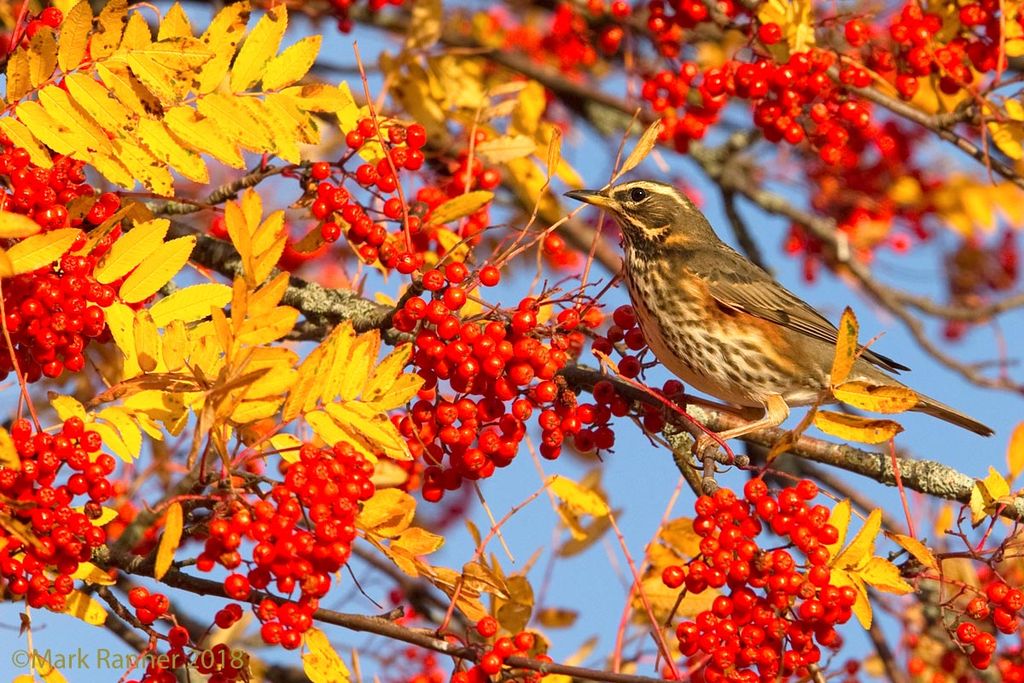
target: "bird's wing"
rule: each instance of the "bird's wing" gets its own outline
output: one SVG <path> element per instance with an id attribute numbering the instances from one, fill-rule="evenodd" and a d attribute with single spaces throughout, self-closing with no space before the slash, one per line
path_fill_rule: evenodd
<path id="1" fill-rule="evenodd" d="M 837 328 L 813 308 L 773 279 L 769 274 L 749 262 L 736 252 L 730 250 L 715 254 L 714 267 L 706 269 L 711 296 L 722 305 L 747 313 L 833 345 L 837 343 Z M 893 372 L 910 369 L 887 357 L 865 348 L 862 358 L 883 369 Z"/>

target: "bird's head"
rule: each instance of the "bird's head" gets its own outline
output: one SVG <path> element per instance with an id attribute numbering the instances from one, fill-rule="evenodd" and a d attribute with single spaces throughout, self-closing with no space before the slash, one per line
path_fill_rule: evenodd
<path id="1" fill-rule="evenodd" d="M 568 197 L 597 206 L 612 215 L 621 226 L 627 247 L 638 249 L 665 247 L 683 247 L 717 238 L 705 217 L 685 195 L 671 185 L 649 180 L 638 180 L 623 183 L 600 190 L 576 190 L 565 193 Z"/>

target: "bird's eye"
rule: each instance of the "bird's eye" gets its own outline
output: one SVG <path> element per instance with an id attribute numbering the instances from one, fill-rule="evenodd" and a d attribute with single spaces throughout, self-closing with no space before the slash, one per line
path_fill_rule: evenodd
<path id="1" fill-rule="evenodd" d="M 630 190 L 629 197 L 631 201 L 637 203 L 641 202 L 649 196 L 649 194 L 644 188 L 636 187 Z"/>

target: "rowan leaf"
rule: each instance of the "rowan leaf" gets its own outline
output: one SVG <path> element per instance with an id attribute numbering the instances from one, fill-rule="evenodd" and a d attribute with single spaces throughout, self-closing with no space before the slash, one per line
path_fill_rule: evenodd
<path id="1" fill-rule="evenodd" d="M 988 474 L 984 480 L 976 479 L 972 489 L 969 504 L 972 515 L 972 524 L 976 526 L 989 516 L 996 514 L 1002 504 L 1000 501 L 1010 493 L 1010 488 L 1006 479 L 990 465 Z"/>
<path id="2" fill-rule="evenodd" d="M 215 56 L 196 38 L 172 38 L 154 43 L 143 49 L 133 50 L 114 58 L 125 63 L 150 92 L 167 105 L 182 100 L 192 87 L 197 71 Z"/>
<path id="3" fill-rule="evenodd" d="M 176 1 L 166 13 L 159 27 L 157 37 L 158 41 L 165 40 L 170 38 L 193 37 L 194 33 L 189 18 L 180 3 Z"/>
<path id="4" fill-rule="evenodd" d="M 359 401 L 348 401 L 341 403 L 331 403 L 326 405 L 324 409 L 346 435 L 348 442 L 358 441 L 375 455 L 382 454 L 393 459 L 402 460 L 411 460 L 412 458 L 405 440 L 385 413 Z"/>
<path id="5" fill-rule="evenodd" d="M 89 44 L 89 55 L 95 61 L 102 60 L 112 55 L 120 43 L 124 29 L 128 22 L 126 0 L 111 0 L 105 4 L 98 18 L 98 27 L 92 34 Z"/>
<path id="6" fill-rule="evenodd" d="M 316 627 L 312 627 L 304 633 L 304 643 L 310 650 L 302 655 L 303 671 L 312 683 L 348 683 L 350 676 L 349 670 L 335 650 L 324 633 Z"/>
<path id="7" fill-rule="evenodd" d="M 29 79 L 32 88 L 36 88 L 50 80 L 57 65 L 57 45 L 53 32 L 48 28 L 43 28 L 33 36 L 28 46 L 29 64 Z"/>
<path id="8" fill-rule="evenodd" d="M 288 13 L 285 5 L 278 5 L 269 8 L 247 37 L 237 55 L 231 69 L 230 84 L 231 91 L 237 93 L 244 91 L 260 81 L 269 62 L 276 54 L 288 25 Z"/>
<path id="9" fill-rule="evenodd" d="M 120 299 L 129 304 L 141 301 L 154 294 L 177 274 L 187 262 L 196 243 L 196 236 L 188 235 L 160 244 L 145 262 L 141 264 L 125 279 L 120 288 L 119 293 Z"/>
<path id="10" fill-rule="evenodd" d="M 434 209 L 430 215 L 430 223 L 439 225 L 466 217 L 478 211 L 491 202 L 494 195 L 492 191 L 478 190 L 464 193 L 446 201 Z"/>
<path id="11" fill-rule="evenodd" d="M 321 35 L 317 34 L 304 37 L 283 51 L 268 63 L 262 79 L 264 90 L 275 91 L 291 85 L 306 75 L 314 63 L 319 52 L 322 39 Z"/>
<path id="12" fill-rule="evenodd" d="M 873 412 L 887 414 L 901 413 L 911 409 L 917 405 L 920 400 L 918 394 L 911 389 L 905 387 L 887 386 L 877 386 L 857 381 L 846 381 L 833 389 L 833 393 L 836 399 L 848 405 Z"/>
<path id="13" fill-rule="evenodd" d="M 858 348 L 857 340 L 859 331 L 859 326 L 855 315 L 851 308 L 845 307 L 838 328 L 836 350 L 830 374 L 830 382 L 833 387 L 837 387 L 845 383 L 856 359 Z"/>
<path id="14" fill-rule="evenodd" d="M 658 120 L 649 125 L 640 138 L 638 142 L 621 166 L 615 175 L 616 179 L 626 174 L 640 164 L 652 150 L 657 142 L 663 126 L 662 121 Z"/>
<path id="15" fill-rule="evenodd" d="M 803 51 L 815 44 L 814 27 L 812 12 L 813 8 L 811 0 L 768 0 L 759 6 L 757 16 L 761 23 L 775 23 L 781 28 L 786 39 L 785 45 L 780 44 L 767 47 L 782 49 L 781 57 L 786 57 L 790 54 Z M 773 54 L 779 50 L 774 49 Z"/>
<path id="16" fill-rule="evenodd" d="M 899 568 L 885 558 L 877 557 L 871 557 L 866 564 L 856 570 L 856 575 L 865 583 L 881 591 L 900 595 L 913 592 L 913 587 L 901 577 Z"/>
<path id="17" fill-rule="evenodd" d="M 157 327 L 165 327 L 174 319 L 188 324 L 209 317 L 211 307 L 224 308 L 231 299 L 231 287 L 218 283 L 202 283 L 179 289 L 154 304 L 149 310 Z"/>
<path id="18" fill-rule="evenodd" d="M 65 228 L 30 236 L 15 244 L 6 252 L 11 264 L 13 274 L 27 273 L 52 264 L 68 251 L 81 234 L 80 230 L 73 228 Z"/>
<path id="19" fill-rule="evenodd" d="M 20 470 L 21 466 L 21 459 L 16 449 L 12 438 L 6 428 L 0 425 L 0 467 L 5 467 L 14 470 Z"/>
<path id="20" fill-rule="evenodd" d="M 137 360 L 142 371 L 147 373 L 156 370 L 161 357 L 160 344 L 160 336 L 149 312 L 144 309 L 136 313 L 134 328 L 134 332 Z"/>
<path id="21" fill-rule="evenodd" d="M 873 444 L 886 442 L 904 430 L 902 426 L 892 420 L 874 419 L 828 411 L 818 411 L 814 417 L 814 423 L 817 428 L 826 433 L 845 440 L 857 441 L 862 443 Z"/>
<path id="22" fill-rule="evenodd" d="M 18 239 L 28 237 L 39 232 L 41 228 L 36 222 L 26 215 L 14 213 L 6 211 L 0 211 L 0 239 Z"/>
<path id="23" fill-rule="evenodd" d="M 425 50 L 435 45 L 441 36 L 442 18 L 442 0 L 420 0 L 412 5 L 412 14 L 406 35 L 405 50 Z"/>
<path id="24" fill-rule="evenodd" d="M 229 4 L 216 13 L 201 37 L 200 42 L 205 49 L 213 55 L 200 69 L 193 88 L 197 94 L 206 94 L 212 92 L 222 83 L 244 33 L 250 16 L 250 5 L 248 1 Z"/>
<path id="25" fill-rule="evenodd" d="M 434 534 L 418 527 L 410 527 L 394 538 L 390 544 L 391 550 L 401 550 L 408 553 L 414 557 L 431 554 L 442 547 L 445 540 L 443 536 Z"/>
<path id="26" fill-rule="evenodd" d="M 385 538 L 392 538 L 396 537 L 408 528 L 415 514 L 416 502 L 410 495 L 399 489 L 378 489 L 370 499 L 364 502 L 363 507 L 357 516 L 356 523 L 357 528 L 368 531 Z"/>
<path id="27" fill-rule="evenodd" d="M 830 557 L 836 557 L 838 551 L 844 544 L 848 530 L 852 511 L 851 504 L 849 499 L 844 499 L 834 506 L 830 513 L 828 523 L 837 529 L 837 537 L 835 542 L 825 546 L 828 551 Z"/>
<path id="28" fill-rule="evenodd" d="M 502 136 L 489 140 L 484 141 L 476 145 L 475 152 L 481 157 L 493 164 L 502 163 L 511 159 L 523 158 L 534 154 L 537 149 L 537 145 L 533 138 L 525 135 L 518 134 Z"/>
<path id="29" fill-rule="evenodd" d="M 869 515 L 863 526 L 854 538 L 831 562 L 832 568 L 848 571 L 854 569 L 873 555 L 875 542 L 881 527 L 881 509 L 874 509 Z"/>
<path id="30" fill-rule="evenodd" d="M 8 60 L 6 72 L 7 80 L 6 97 L 12 103 L 18 101 L 32 90 L 29 72 L 29 57 L 27 47 L 22 47 L 11 52 Z"/>
<path id="31" fill-rule="evenodd" d="M 79 580 L 88 584 L 108 586 L 116 584 L 116 579 L 110 576 L 110 573 L 98 567 L 90 562 L 81 562 L 72 576 L 73 579 Z"/>
<path id="32" fill-rule="evenodd" d="M 29 154 L 30 160 L 33 164 L 47 169 L 52 167 L 52 161 L 50 153 L 46 150 L 24 124 L 12 117 L 0 118 L 0 129 L 11 141 L 16 146 L 25 149 Z"/>
<path id="33" fill-rule="evenodd" d="M 1010 482 L 1014 481 L 1024 469 L 1024 422 L 1020 422 L 1015 428 L 1010 437 L 1007 449 L 1007 460 L 1009 472 L 1008 478 Z"/>
<path id="34" fill-rule="evenodd" d="M 345 371 L 338 386 L 340 398 L 346 402 L 356 398 L 364 390 L 378 355 L 380 347 L 380 335 L 378 330 L 372 330 L 366 333 L 356 336 L 348 348 L 339 348 L 335 367 L 346 367 Z"/>
<path id="35" fill-rule="evenodd" d="M 594 491 L 586 488 L 571 479 L 558 475 L 553 475 L 548 478 L 547 483 L 549 490 L 575 512 L 600 517 L 610 514 L 610 509 L 604 499 Z"/>
<path id="36" fill-rule="evenodd" d="M 73 590 L 67 595 L 64 612 L 81 620 L 88 624 L 98 626 L 102 625 L 106 622 L 107 613 L 105 609 L 95 600 L 89 596 L 77 590 Z"/>
<path id="37" fill-rule="evenodd" d="M 197 152 L 210 155 L 222 163 L 235 168 L 241 169 L 245 167 L 245 162 L 236 142 L 228 138 L 215 121 L 205 118 L 189 106 L 178 106 L 168 110 L 163 119 L 172 134 Z"/>
<path id="38" fill-rule="evenodd" d="M 1022 142 L 1024 138 L 1024 126 L 1014 121 L 1006 121 L 1002 122 L 988 122 L 987 128 L 993 142 L 999 150 L 1015 161 L 1024 158 L 1024 146 Z"/>
<path id="39" fill-rule="evenodd" d="M 88 43 L 89 34 L 92 29 L 93 17 L 92 9 L 89 0 L 81 0 L 77 2 L 69 2 L 72 6 L 64 11 L 64 18 L 60 26 L 60 36 L 58 58 L 58 63 L 62 71 L 67 73 L 78 66 L 85 55 Z"/>
<path id="40" fill-rule="evenodd" d="M 159 218 L 134 225 L 132 229 L 115 241 L 110 250 L 97 267 L 94 274 L 97 281 L 102 284 L 108 284 L 125 276 L 154 253 L 161 246 L 170 226 L 170 220 Z"/>
<path id="41" fill-rule="evenodd" d="M 927 546 L 917 539 L 909 536 L 895 533 L 885 532 L 887 537 L 908 552 L 923 565 L 938 572 L 939 568 L 939 564 L 938 560 Z"/>
<path id="42" fill-rule="evenodd" d="M 160 580 L 170 568 L 176 551 L 181 540 L 183 527 L 183 510 L 180 502 L 174 502 L 169 507 L 166 514 L 164 524 L 164 530 L 158 546 L 154 566 L 154 578 Z"/>

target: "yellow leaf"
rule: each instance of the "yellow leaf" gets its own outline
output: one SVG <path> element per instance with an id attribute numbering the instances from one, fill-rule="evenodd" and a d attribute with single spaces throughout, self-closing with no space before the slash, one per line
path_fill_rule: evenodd
<path id="1" fill-rule="evenodd" d="M 831 584 L 840 588 L 846 586 L 853 588 L 856 593 L 856 600 L 853 606 L 852 611 L 864 629 L 869 629 L 873 620 L 872 609 L 863 583 L 857 576 L 845 571 L 833 570 L 831 577 Z"/>
<path id="2" fill-rule="evenodd" d="M 185 147 L 170 131 L 162 121 L 143 119 L 138 122 L 136 132 L 140 140 L 156 158 L 176 170 L 184 177 L 194 182 L 201 183 L 206 183 L 209 179 L 207 168 L 201 157 L 194 151 Z"/>
<path id="3" fill-rule="evenodd" d="M 913 587 L 900 576 L 900 570 L 888 560 L 880 557 L 872 557 L 865 565 L 856 570 L 856 575 L 867 584 L 879 590 L 900 595 L 909 593 L 913 591 Z"/>
<path id="4" fill-rule="evenodd" d="M 121 436 L 114 428 L 107 424 L 99 422 L 91 422 L 90 429 L 97 432 L 100 436 L 104 445 L 125 462 L 130 463 L 139 457 L 140 453 L 136 450 L 134 451 L 126 444 Z"/>
<path id="5" fill-rule="evenodd" d="M 1007 460 L 1009 471 L 1009 479 L 1012 483 L 1024 469 L 1024 421 L 1016 426 L 1010 438 L 1007 450 Z"/>
<path id="6" fill-rule="evenodd" d="M 937 571 L 939 568 L 939 562 L 928 547 L 915 538 L 900 534 L 886 532 L 885 535 L 894 542 L 908 552 L 923 565 Z"/>
<path id="7" fill-rule="evenodd" d="M 160 41 L 171 38 L 193 37 L 194 33 L 189 19 L 187 15 L 179 2 L 175 2 L 165 15 L 160 25 L 157 37 L 158 41 Z"/>
<path id="8" fill-rule="evenodd" d="M 6 211 L 0 211 L 0 239 L 15 239 L 27 237 L 35 234 L 40 231 L 40 226 L 28 216 Z"/>
<path id="9" fill-rule="evenodd" d="M 411 459 L 407 443 L 385 413 L 377 411 L 366 404 L 358 401 L 348 401 L 340 404 L 334 403 L 326 405 L 324 409 L 348 436 L 350 440 L 361 440 L 364 446 L 375 452 L 379 452 L 393 459 L 406 460 Z"/>
<path id="10" fill-rule="evenodd" d="M 862 382 L 844 382 L 833 390 L 835 397 L 840 401 L 854 407 L 878 413 L 891 414 L 904 412 L 916 406 L 920 399 L 914 391 L 906 387 L 884 386 L 875 386 Z"/>
<path id="11" fill-rule="evenodd" d="M 837 387 L 845 382 L 855 361 L 858 348 L 857 340 L 859 327 L 855 314 L 848 306 L 843 312 L 838 329 L 836 351 L 831 370 L 830 380 L 833 387 Z"/>
<path id="12" fill-rule="evenodd" d="M 578 618 L 579 614 L 577 611 L 563 608 L 551 607 L 546 607 L 538 611 L 536 618 L 538 623 L 546 628 L 567 628 L 572 626 Z M 564 682 L 570 683 L 571 679 Z"/>
<path id="13" fill-rule="evenodd" d="M 91 153 L 106 155 L 112 154 L 114 150 L 105 130 L 86 112 L 84 108 L 72 99 L 67 92 L 55 85 L 48 85 L 38 92 L 38 100 L 56 123 L 76 136 L 76 152 L 82 155 Z M 130 182 L 125 185 L 131 187 L 134 183 Z"/>
<path id="14" fill-rule="evenodd" d="M 784 49 L 788 48 L 789 53 L 802 52 L 808 47 L 815 44 L 814 28 L 813 19 L 811 15 L 813 9 L 811 0 L 768 0 L 759 6 L 757 16 L 761 23 L 776 23 L 782 28 L 786 41 L 786 45 L 767 46 L 771 48 L 780 47 Z"/>
<path id="15" fill-rule="evenodd" d="M 839 550 L 845 541 L 851 517 L 851 504 L 849 499 L 844 499 L 835 506 L 830 513 L 828 523 L 835 527 L 838 531 L 837 540 L 833 543 L 826 546 L 831 558 L 835 558 Z"/>
<path id="16" fill-rule="evenodd" d="M 147 48 L 152 42 L 152 35 L 148 24 L 140 12 L 134 12 L 129 15 L 129 20 L 124 32 L 118 48 L 120 52 Z"/>
<path id="17" fill-rule="evenodd" d="M 0 279 L 5 278 L 13 277 L 14 273 L 13 266 L 6 252 L 2 249 L 0 249 Z"/>
<path id="18" fill-rule="evenodd" d="M 550 491 L 577 513 L 587 514 L 598 517 L 610 514 L 610 509 L 602 497 L 594 491 L 586 488 L 568 478 L 557 475 L 553 475 L 548 478 L 547 483 Z"/>
<path id="19" fill-rule="evenodd" d="M 44 683 L 66 683 L 66 679 L 57 667 L 51 662 L 49 662 L 40 655 L 43 653 L 34 653 L 32 661 L 33 668 L 41 677 Z"/>
<path id="20" fill-rule="evenodd" d="M 166 574 L 170 567 L 181 539 L 183 527 L 183 510 L 180 502 L 174 502 L 168 508 L 165 519 L 165 528 L 158 547 L 154 567 L 154 577 L 159 580 Z"/>
<path id="21" fill-rule="evenodd" d="M 272 310 L 272 312 L 258 319 L 250 319 L 246 321 L 241 332 L 237 338 L 237 343 L 241 346 L 256 346 L 274 341 L 286 335 L 293 329 L 299 314 L 299 310 L 286 306 L 282 306 Z"/>
<path id="22" fill-rule="evenodd" d="M 259 81 L 262 77 L 268 63 L 276 53 L 288 24 L 288 13 L 285 5 L 278 5 L 269 8 L 266 13 L 259 21 L 243 43 L 232 66 L 230 82 L 231 91 L 236 93 L 244 91 Z"/>
<path id="23" fill-rule="evenodd" d="M 195 38 L 173 38 L 156 42 L 145 48 L 130 51 L 120 58 L 128 65 L 134 75 L 156 96 L 165 103 L 170 104 L 181 100 L 193 85 L 196 71 L 215 56 Z"/>
<path id="24" fill-rule="evenodd" d="M 298 453 L 303 443 L 298 438 L 291 434 L 283 433 L 279 433 L 270 437 L 269 442 L 271 448 L 281 456 L 281 458 L 290 463 L 298 462 L 300 458 Z"/>
<path id="25" fill-rule="evenodd" d="M 1007 116 L 1013 120 L 1020 122 L 1024 122 L 1024 106 L 1020 101 L 1013 99 L 1008 99 L 1004 102 L 1004 106 Z"/>
<path id="26" fill-rule="evenodd" d="M 292 100 L 298 108 L 307 111 L 340 114 L 344 112 L 358 112 L 359 108 L 354 99 L 347 83 L 343 82 L 338 86 L 321 83 L 314 83 L 286 88 L 280 94 Z M 352 117 L 358 119 L 358 113 Z M 346 132 L 352 128 L 343 128 Z"/>
<path id="27" fill-rule="evenodd" d="M 352 372 L 338 373 L 329 370 L 335 367 L 345 367 L 351 369 L 348 365 L 356 339 L 353 323 L 347 319 L 336 326 L 316 351 L 321 351 L 316 360 L 316 365 L 311 365 L 303 371 L 305 375 L 310 372 L 319 373 L 319 377 L 311 377 L 312 395 L 305 400 L 302 410 L 309 410 L 319 402 L 330 402 L 340 395 Z M 362 387 L 361 383 L 352 390 L 350 398 L 356 396 Z"/>
<path id="28" fill-rule="evenodd" d="M 214 16 L 200 40 L 204 48 L 212 54 L 213 58 L 206 62 L 200 70 L 193 89 L 196 93 L 205 94 L 214 91 L 223 81 L 237 47 L 245 31 L 250 15 L 250 2 L 239 2 L 227 5 Z"/>
<path id="29" fill-rule="evenodd" d="M 163 243 L 151 254 L 149 259 L 134 270 L 124 281 L 119 290 L 119 296 L 125 303 L 135 303 L 143 300 L 154 294 L 177 274 L 187 262 L 196 242 L 196 236 L 189 235 Z"/>
<path id="30" fill-rule="evenodd" d="M 530 80 L 519 94 L 517 98 L 516 106 L 512 113 L 509 129 L 509 133 L 516 132 L 531 136 L 537 132 L 543 113 L 548 105 L 544 86 L 536 81 Z"/>
<path id="31" fill-rule="evenodd" d="M 410 50 L 425 50 L 436 44 L 441 35 L 441 28 L 442 6 L 441 0 L 420 0 L 412 5 L 412 15 L 406 36 L 405 49 Z"/>
<path id="32" fill-rule="evenodd" d="M 656 144 L 663 125 L 661 121 L 657 120 L 648 126 L 638 142 L 615 175 L 616 179 L 626 174 L 640 164 L 643 160 L 649 154 Z"/>
<path id="33" fill-rule="evenodd" d="M 336 367 L 345 367 L 346 371 L 339 386 L 339 395 L 342 400 L 349 401 L 353 399 L 363 391 L 380 349 L 380 336 L 379 331 L 373 330 L 356 337 L 348 349 L 339 347 L 338 359 L 340 364 Z"/>
<path id="34" fill-rule="evenodd" d="M 309 648 L 309 652 L 302 654 L 303 671 L 312 683 L 348 683 L 350 675 L 347 667 L 331 645 L 325 634 L 317 628 L 313 627 L 306 631 L 304 638 L 305 645 Z"/>
<path id="35" fill-rule="evenodd" d="M 124 377 L 132 377 L 138 374 L 139 369 L 137 365 L 136 353 L 134 341 L 134 311 L 129 307 L 120 301 L 116 301 L 104 309 L 106 321 L 115 345 L 121 352 L 124 359 Z"/>
<path id="36" fill-rule="evenodd" d="M 997 511 L 1000 505 L 1000 500 L 1009 494 L 1010 488 L 1005 478 L 990 465 L 988 474 L 984 480 L 976 480 L 971 493 L 969 504 L 972 514 L 972 524 L 977 525 L 984 519 Z"/>
<path id="37" fill-rule="evenodd" d="M 15 470 L 20 470 L 20 457 L 17 452 L 12 439 L 7 429 L 0 425 L 0 467 L 4 467 Z"/>
<path id="38" fill-rule="evenodd" d="M 267 66 L 262 80 L 264 90 L 279 90 L 294 83 L 305 76 L 314 63 L 319 52 L 322 36 L 316 34 L 304 37 L 272 59 Z"/>
<path id="39" fill-rule="evenodd" d="M 493 164 L 500 164 L 511 159 L 521 159 L 537 152 L 537 144 L 532 137 L 525 135 L 504 135 L 490 140 L 485 140 L 476 145 L 475 151 L 480 157 Z"/>
<path id="40" fill-rule="evenodd" d="M 36 88 L 50 80 L 57 65 L 57 47 L 53 32 L 47 28 L 43 28 L 36 33 L 29 43 L 29 76 L 31 87 Z"/>
<path id="41" fill-rule="evenodd" d="M 408 494 L 398 489 L 379 489 L 374 494 L 363 506 L 356 519 L 356 526 L 362 530 L 369 531 L 386 538 L 396 537 L 408 528 L 415 514 L 416 501 Z"/>
<path id="42" fill-rule="evenodd" d="M 171 223 L 166 219 L 159 218 L 137 224 L 114 243 L 95 271 L 95 278 L 102 284 L 108 284 L 126 275 L 154 253 L 161 246 Z"/>
<path id="43" fill-rule="evenodd" d="M 904 430 L 899 424 L 890 420 L 873 419 L 827 411 L 818 411 L 814 418 L 814 423 L 817 428 L 826 433 L 843 439 L 872 444 L 882 443 L 887 441 Z"/>
<path id="44" fill-rule="evenodd" d="M 48 168 L 52 168 L 52 160 L 50 155 L 24 124 L 12 117 L 0 118 L 0 129 L 16 146 L 24 149 L 29 153 L 30 161 L 37 166 Z"/>
<path id="45" fill-rule="evenodd" d="M 104 625 L 107 615 L 106 610 L 95 600 L 81 592 L 73 589 L 68 596 L 67 595 L 65 613 L 72 615 L 91 625 Z"/>
<path id="46" fill-rule="evenodd" d="M 178 106 L 167 111 L 163 120 L 173 134 L 198 152 L 209 154 L 226 165 L 240 169 L 245 168 L 245 163 L 236 143 L 228 138 L 215 122 L 204 117 L 188 106 Z"/>
<path id="47" fill-rule="evenodd" d="M 29 75 L 29 62 L 28 51 L 25 47 L 14 50 L 9 57 L 6 70 L 7 82 L 7 99 L 12 103 L 18 101 L 32 90 Z"/>
<path id="48" fill-rule="evenodd" d="M 444 224 L 470 215 L 478 211 L 489 203 L 493 198 L 493 193 L 489 191 L 479 190 L 465 193 L 444 202 L 431 212 L 430 223 L 435 224 Z"/>
<path id="49" fill-rule="evenodd" d="M 1024 126 L 1015 122 L 990 122 L 987 127 L 994 143 L 1002 152 L 1015 161 L 1024 157 L 1024 147 L 1021 142 L 1024 138 Z"/>
<path id="50" fill-rule="evenodd" d="M 444 545 L 444 537 L 417 527 L 410 527 L 391 541 L 390 548 L 394 550 L 402 550 L 414 557 L 433 553 Z"/>
<path id="51" fill-rule="evenodd" d="M 91 584 L 98 585 L 115 585 L 116 579 L 111 577 L 107 571 L 101 569 L 90 562 L 81 562 L 71 578 Z"/>
<path id="52" fill-rule="evenodd" d="M 405 405 L 417 394 L 424 384 L 423 378 L 416 374 L 406 373 L 399 376 L 397 380 L 386 390 L 380 395 L 372 399 L 365 395 L 362 399 L 377 410 L 386 411 Z"/>
<path id="53" fill-rule="evenodd" d="M 157 328 L 148 312 L 144 309 L 137 313 L 135 320 L 134 333 L 138 364 L 144 372 L 152 372 L 157 369 L 158 362 L 161 357 L 160 346 L 160 338 Z"/>
<path id="54" fill-rule="evenodd" d="M 95 62 L 106 58 L 113 54 L 120 42 L 124 29 L 127 24 L 127 0 L 112 0 L 105 5 L 98 18 L 98 28 L 92 35 L 89 45 L 90 56 Z"/>
<path id="55" fill-rule="evenodd" d="M 940 507 L 939 512 L 935 519 L 934 532 L 937 536 L 944 536 L 952 527 L 954 516 L 951 504 L 945 504 Z"/>
<path id="56" fill-rule="evenodd" d="M 71 396 L 55 394 L 51 394 L 49 398 L 50 405 L 54 410 L 60 420 L 65 421 L 71 417 L 75 417 L 87 422 L 90 420 L 84 407 L 78 400 Z"/>
<path id="57" fill-rule="evenodd" d="M 163 328 L 174 319 L 187 323 L 195 322 L 209 316 L 211 307 L 224 308 L 231 299 L 231 287 L 218 283 L 203 283 L 182 288 L 157 302 L 149 309 L 156 326 Z"/>
<path id="58" fill-rule="evenodd" d="M 837 569 L 846 570 L 852 570 L 873 555 L 875 540 L 880 530 L 881 524 L 881 509 L 873 509 L 864 525 L 847 547 L 832 561 L 831 566 Z"/>
<path id="59" fill-rule="evenodd" d="M 412 354 L 412 343 L 406 343 L 398 346 L 381 361 L 374 370 L 362 393 L 362 399 L 366 402 L 376 402 L 378 398 L 386 393 L 402 375 L 402 372 L 409 362 Z"/>
<path id="60" fill-rule="evenodd" d="M 125 64 L 106 61 L 95 65 L 96 71 L 105 85 L 121 104 L 127 107 L 137 116 L 146 121 L 151 112 L 159 111 L 161 106 L 159 101 L 131 72 Z"/>
<path id="61" fill-rule="evenodd" d="M 68 251 L 81 233 L 79 229 L 65 228 L 31 236 L 13 245 L 7 252 L 14 274 L 27 273 L 52 264 Z"/>

